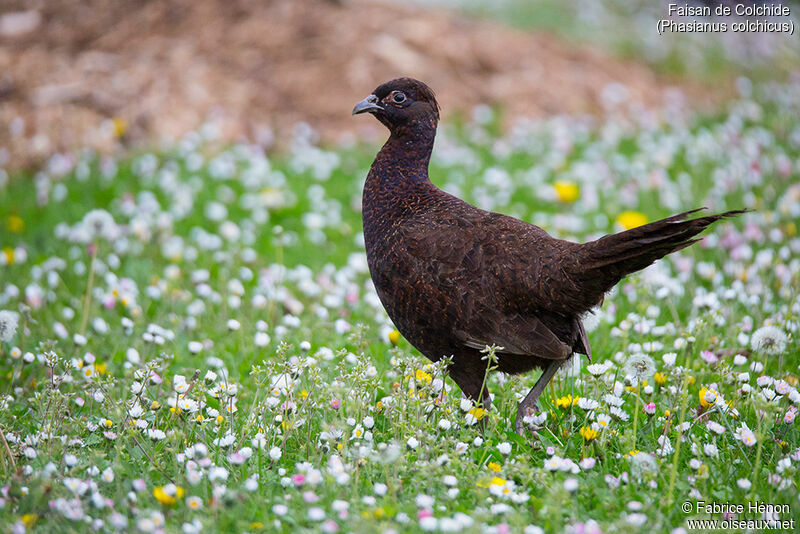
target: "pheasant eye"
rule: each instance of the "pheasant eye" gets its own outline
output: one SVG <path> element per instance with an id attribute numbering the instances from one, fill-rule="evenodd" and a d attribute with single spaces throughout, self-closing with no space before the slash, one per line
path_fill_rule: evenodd
<path id="1" fill-rule="evenodd" d="M 406 97 L 404 93 L 400 92 L 396 92 L 393 96 L 393 101 L 396 103 L 401 103 L 405 101 Z"/>

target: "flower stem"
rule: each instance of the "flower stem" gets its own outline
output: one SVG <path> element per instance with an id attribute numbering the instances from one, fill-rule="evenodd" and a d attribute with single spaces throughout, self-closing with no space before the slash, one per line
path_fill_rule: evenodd
<path id="1" fill-rule="evenodd" d="M 637 390 L 636 397 L 636 403 L 634 415 L 633 430 L 633 443 L 632 450 L 636 450 L 637 434 L 637 428 L 639 408 L 640 400 L 640 396 Z M 637 384 L 637 388 L 639 387 Z"/>
<path id="2" fill-rule="evenodd" d="M 79 332 L 82 336 L 85 335 L 87 324 L 88 324 L 89 310 L 91 303 L 91 295 L 94 279 L 94 265 L 97 255 L 98 246 L 94 243 L 89 246 L 91 256 L 89 270 L 89 274 L 86 291 L 84 297 L 82 318 Z"/>
<path id="3" fill-rule="evenodd" d="M 487 384 L 490 371 L 493 369 L 492 365 L 497 361 L 496 350 L 503 348 L 492 345 L 491 347 L 488 346 L 481 352 L 487 355 L 482 358 L 487 360 L 487 365 L 486 369 L 480 390 L 477 402 L 479 402 L 481 408 L 484 408 L 483 395 Z"/>
<path id="4" fill-rule="evenodd" d="M 763 439 L 761 433 L 762 423 L 763 417 L 759 414 L 757 427 L 756 434 L 757 444 L 756 457 L 753 472 L 751 487 L 751 491 L 755 491 L 756 483 L 757 482 L 763 443 Z"/>
<path id="5" fill-rule="evenodd" d="M 681 397 L 681 409 L 678 426 L 677 427 L 678 430 L 670 475 L 670 480 L 667 503 L 668 507 L 673 501 L 673 495 L 675 483 L 677 476 L 677 467 L 680 451 L 682 441 L 683 429 L 688 401 L 688 393 L 686 390 L 688 386 L 688 380 L 684 377 L 680 393 Z"/>

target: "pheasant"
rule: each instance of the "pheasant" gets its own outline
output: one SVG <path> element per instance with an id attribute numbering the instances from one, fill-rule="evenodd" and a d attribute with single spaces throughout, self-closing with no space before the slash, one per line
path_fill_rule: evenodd
<path id="1" fill-rule="evenodd" d="M 370 113 L 390 130 L 390 135 L 371 166 L 363 190 L 363 227 L 369 271 L 381 302 L 400 333 L 432 362 L 452 355 L 448 373 L 466 396 L 488 408 L 491 400 L 483 382 L 486 370 L 483 351 L 488 346 L 497 346 L 497 370 L 514 375 L 541 368 L 541 376 L 518 407 L 514 429 L 520 434 L 524 429 L 524 418 L 538 408 L 536 401 L 559 367 L 578 353 L 591 358 L 591 347 L 581 320 L 620 279 L 698 241 L 696 236 L 714 222 L 745 212 L 738 210 L 691 219 L 695 209 L 583 244 L 553 238 L 541 228 L 506 215 L 485 211 L 437 188 L 429 179 L 428 168 L 439 118 L 439 106 L 432 91 L 425 83 L 409 78 L 397 78 L 381 85 L 354 107 L 353 114 Z"/>

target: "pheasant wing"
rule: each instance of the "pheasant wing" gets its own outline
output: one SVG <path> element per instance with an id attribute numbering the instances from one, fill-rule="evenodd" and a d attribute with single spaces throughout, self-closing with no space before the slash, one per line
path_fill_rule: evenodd
<path id="1" fill-rule="evenodd" d="M 498 214 L 486 214 L 478 225 L 475 219 L 461 215 L 438 220 L 436 225 L 420 223 L 404 226 L 400 231 L 409 257 L 414 263 L 409 270 L 416 273 L 423 273 L 427 283 L 435 287 L 449 299 L 456 311 L 453 317 L 453 334 L 464 346 L 480 350 L 491 344 L 503 347 L 501 353 L 536 356 L 541 358 L 559 360 L 568 357 L 573 349 L 561 340 L 535 315 L 530 304 L 536 297 L 530 293 L 530 265 L 506 265 L 514 256 L 508 252 L 517 248 L 519 237 L 508 233 L 494 234 L 493 229 L 503 228 L 492 224 Z"/>

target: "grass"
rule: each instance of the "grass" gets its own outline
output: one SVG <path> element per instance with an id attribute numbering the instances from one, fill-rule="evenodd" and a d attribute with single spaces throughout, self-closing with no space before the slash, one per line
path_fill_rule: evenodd
<path id="1" fill-rule="evenodd" d="M 559 374 L 542 397 L 537 435 L 518 436 L 512 431 L 516 404 L 536 378 L 490 375 L 493 409 L 485 415 L 465 402 L 439 365 L 429 363 L 397 336 L 371 288 L 360 237 L 359 192 L 376 147 L 322 149 L 297 142 L 292 153 L 271 158 L 244 144 L 213 152 L 198 135 L 189 136 L 172 150 L 116 159 L 86 154 L 54 158 L 40 175 L 13 175 L 1 193 L 0 309 L 19 312 L 19 325 L 0 346 L 0 430 L 0 523 L 42 532 L 100 530 L 163 531 L 353 531 L 580 532 L 596 527 L 606 531 L 670 530 L 706 516 L 697 502 L 786 504 L 782 519 L 797 518 L 798 407 L 798 253 L 800 92 L 795 86 L 761 85 L 716 116 L 683 118 L 670 114 L 655 124 L 616 114 L 594 124 L 570 118 L 522 124 L 503 136 L 492 121 L 445 125 L 430 169 L 434 182 L 472 202 L 540 224 L 556 236 L 585 240 L 619 229 L 618 214 L 634 210 L 650 220 L 705 204 L 715 210 L 749 207 L 755 212 L 715 227 L 703 246 L 695 246 L 622 283 L 590 321 L 595 367 Z M 556 179 L 578 187 L 577 198 L 559 198 Z"/>

